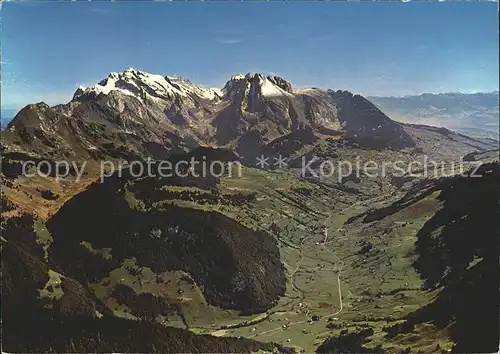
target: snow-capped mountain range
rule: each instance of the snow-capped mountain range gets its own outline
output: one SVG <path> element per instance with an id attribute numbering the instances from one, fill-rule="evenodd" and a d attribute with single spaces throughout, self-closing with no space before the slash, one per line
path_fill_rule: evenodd
<path id="1" fill-rule="evenodd" d="M 70 102 L 52 107 L 42 103 L 29 105 L 22 109 L 7 127 L 2 137 L 2 144 L 12 150 L 34 152 L 41 155 L 70 156 L 99 159 L 104 157 L 129 158 L 152 156 L 159 159 L 174 151 L 183 151 L 200 145 L 232 148 L 245 159 L 252 159 L 270 146 L 300 146 L 310 144 L 319 139 L 333 137 L 350 141 L 363 148 L 376 149 L 395 149 L 410 148 L 416 146 L 415 128 L 393 121 L 364 97 L 340 90 L 311 89 L 294 89 L 291 83 L 281 77 L 258 74 L 233 75 L 221 89 L 203 87 L 183 78 L 153 74 L 132 68 L 119 72 L 113 72 L 94 86 L 78 88 Z"/>
<path id="2" fill-rule="evenodd" d="M 140 100 L 147 98 L 171 99 L 177 95 L 186 97 L 194 95 L 200 98 L 211 100 L 220 99 L 222 95 L 222 91 L 214 88 L 203 88 L 193 83 L 186 79 L 182 78 L 152 74 L 130 68 L 121 73 L 115 72 L 110 73 L 107 78 L 102 80 L 94 86 L 88 88 L 80 86 L 74 95 L 73 99 L 79 100 L 84 99 L 94 99 L 100 94 L 106 95 L 113 91 L 134 97 Z"/>

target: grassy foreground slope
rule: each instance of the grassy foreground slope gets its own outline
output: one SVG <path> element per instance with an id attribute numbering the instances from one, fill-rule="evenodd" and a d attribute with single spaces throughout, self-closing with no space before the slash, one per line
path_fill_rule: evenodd
<path id="1" fill-rule="evenodd" d="M 61 268 L 51 260 L 46 263 L 42 245 L 38 243 L 34 218 L 30 215 L 24 214 L 19 217 L 12 217 L 2 225 L 2 346 L 2 350 L 8 352 L 158 352 L 231 352 L 280 351 L 285 349 L 272 344 L 262 343 L 253 340 L 196 335 L 189 331 L 140 320 L 125 319 L 114 316 L 99 299 L 92 294 L 87 285 L 61 273 Z"/>

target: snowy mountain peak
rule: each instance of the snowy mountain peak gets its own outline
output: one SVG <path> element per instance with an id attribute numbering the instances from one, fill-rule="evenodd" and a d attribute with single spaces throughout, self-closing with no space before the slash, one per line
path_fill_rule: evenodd
<path id="1" fill-rule="evenodd" d="M 93 99 L 102 94 L 107 95 L 113 91 L 126 95 L 135 97 L 142 101 L 149 98 L 156 98 L 166 100 L 171 100 L 175 97 L 179 96 L 188 97 L 196 96 L 201 99 L 214 100 L 219 99 L 222 94 L 219 89 L 206 88 L 196 85 L 186 79 L 182 78 L 152 74 L 132 68 L 127 68 L 122 73 L 114 72 L 110 73 L 107 77 L 91 87 L 87 87 L 80 86 L 75 93 L 73 99 L 76 100 L 84 100 Z"/>
<path id="2" fill-rule="evenodd" d="M 230 79 L 232 81 L 244 80 L 245 79 L 245 75 L 241 74 L 234 74 L 236 75 L 232 75 Z"/>
<path id="3" fill-rule="evenodd" d="M 215 100 L 222 97 L 222 93 L 221 89 L 217 88 L 206 88 L 198 85 L 187 79 L 183 77 L 171 76 L 166 76 L 165 79 L 168 82 L 173 86 L 181 90 L 187 91 L 195 94 L 200 97 L 211 100 Z"/>
<path id="4" fill-rule="evenodd" d="M 260 89 L 260 95 L 268 97 L 285 96 L 291 93 L 291 84 L 289 89 L 285 86 L 280 84 L 283 83 L 275 79 L 275 77 L 269 76 L 264 76 L 260 74 L 254 74 L 252 79 L 251 79 L 254 84 Z M 287 82 L 280 78 L 283 82 Z"/>
<path id="5" fill-rule="evenodd" d="M 283 90 L 289 93 L 293 93 L 293 88 L 292 84 L 288 81 L 278 76 L 268 76 L 267 79 L 279 87 Z"/>
<path id="6" fill-rule="evenodd" d="M 133 68 L 128 68 L 121 72 L 112 72 L 105 78 L 92 87 L 79 86 L 72 99 L 79 101 L 92 100 L 101 95 L 107 95 L 113 92 L 137 98 L 141 101 L 153 99 L 159 99 L 171 102 L 175 97 L 185 97 L 213 101 L 217 101 L 223 98 L 233 99 L 236 93 L 256 95 L 260 97 L 281 97 L 293 94 L 292 84 L 282 78 L 277 76 L 266 75 L 259 73 L 234 74 L 222 89 L 202 87 L 185 78 L 176 76 L 165 76 L 149 73 Z"/>
<path id="7" fill-rule="evenodd" d="M 287 96 L 293 93 L 292 85 L 287 81 L 277 76 L 269 76 L 259 73 L 248 73 L 245 75 L 239 74 L 233 75 L 224 87 L 223 92 L 225 96 L 232 99 L 237 95 L 240 94 L 263 97 L 280 97 Z"/>

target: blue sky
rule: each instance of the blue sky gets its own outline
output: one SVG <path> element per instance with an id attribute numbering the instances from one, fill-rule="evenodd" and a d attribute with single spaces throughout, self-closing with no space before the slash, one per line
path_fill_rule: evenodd
<path id="1" fill-rule="evenodd" d="M 63 103 L 70 99 L 77 86 L 94 84 L 111 72 L 131 67 L 165 75 L 180 75 L 207 86 L 222 87 L 232 74 L 251 72 L 273 73 L 284 77 L 300 88 L 309 86 L 349 90 L 366 95 L 401 95 L 428 92 L 462 92 L 498 90 L 498 24 L 496 3 L 416 3 L 360 2 L 356 3 L 292 2 L 177 2 L 47 2 L 4 2 L 1 9 L 2 29 L 2 105 L 4 116 L 9 109 L 19 109 L 26 104 L 43 100 L 50 104 Z"/>

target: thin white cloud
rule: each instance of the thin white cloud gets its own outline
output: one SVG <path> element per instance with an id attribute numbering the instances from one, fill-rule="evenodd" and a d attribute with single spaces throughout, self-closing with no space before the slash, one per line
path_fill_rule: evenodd
<path id="1" fill-rule="evenodd" d="M 243 42 L 240 38 L 214 38 L 214 41 L 220 44 L 230 45 L 231 44 L 237 44 Z"/>
<path id="2" fill-rule="evenodd" d="M 93 7 L 89 9 L 92 13 L 100 15 L 108 15 L 112 13 L 114 11 L 110 8 Z"/>

